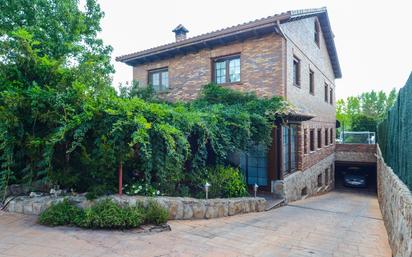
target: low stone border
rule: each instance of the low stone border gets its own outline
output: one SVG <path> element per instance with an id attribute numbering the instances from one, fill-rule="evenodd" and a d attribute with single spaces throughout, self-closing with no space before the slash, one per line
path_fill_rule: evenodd
<path id="1" fill-rule="evenodd" d="M 169 210 L 169 220 L 196 219 L 208 219 L 235 215 L 244 213 L 265 211 L 266 205 L 266 199 L 258 197 L 256 198 L 249 197 L 239 198 L 213 199 L 205 200 L 201 199 L 178 197 L 155 197 L 133 196 L 122 196 L 114 195 L 105 197 L 92 201 L 87 200 L 83 195 L 77 196 L 56 197 L 46 196 L 37 197 L 21 196 L 7 199 L 6 211 L 34 215 L 38 215 L 48 207 L 55 203 L 62 201 L 67 198 L 81 208 L 85 208 L 90 206 L 95 202 L 105 198 L 109 198 L 124 206 L 129 205 L 134 205 L 139 202 L 145 204 L 150 200 L 156 201 Z"/>

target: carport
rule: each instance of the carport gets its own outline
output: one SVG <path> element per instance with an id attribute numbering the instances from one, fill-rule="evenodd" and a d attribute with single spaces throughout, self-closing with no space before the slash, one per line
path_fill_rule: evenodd
<path id="1" fill-rule="evenodd" d="M 376 164 L 367 163 L 347 162 L 341 162 L 337 161 L 335 164 L 335 185 L 336 189 L 348 189 L 355 188 L 359 191 L 366 191 L 376 193 L 377 188 L 376 171 Z M 362 177 L 365 176 L 366 180 L 366 187 L 351 187 L 347 185 L 344 185 L 344 180 L 345 176 L 347 177 L 351 175 L 355 175 L 358 174 Z"/>
<path id="2" fill-rule="evenodd" d="M 375 144 L 336 144 L 335 167 L 335 187 L 338 189 L 343 189 L 348 190 L 355 188 L 357 189 L 353 191 L 376 193 L 377 186 L 376 148 Z M 364 177 L 367 185 L 358 187 L 354 185 L 345 184 L 343 179 L 355 177 Z"/>

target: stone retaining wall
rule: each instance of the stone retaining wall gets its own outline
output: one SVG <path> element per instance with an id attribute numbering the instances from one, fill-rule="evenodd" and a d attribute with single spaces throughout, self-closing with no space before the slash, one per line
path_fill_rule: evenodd
<path id="1" fill-rule="evenodd" d="M 410 191 L 406 186 L 383 160 L 379 147 L 378 146 L 377 153 L 378 158 L 377 165 L 378 198 L 381 210 L 389 237 L 389 241 L 392 251 L 394 257 L 412 257 L 412 195 Z"/>
<path id="2" fill-rule="evenodd" d="M 250 197 L 240 198 L 214 199 L 204 200 L 200 199 L 176 197 L 154 197 L 132 196 L 122 196 L 114 195 L 108 197 L 122 205 L 134 205 L 139 202 L 147 203 L 151 199 L 156 201 L 169 210 L 169 219 L 173 220 L 190 219 L 208 219 L 235 215 L 244 213 L 265 211 L 267 201 L 263 198 L 254 198 Z M 27 196 L 22 196 L 14 198 L 9 198 L 9 202 L 6 208 L 6 211 L 34 215 L 38 215 L 48 207 L 54 203 L 62 201 L 65 197 L 53 197 L 49 196 L 35 197 L 31 198 Z M 89 201 L 83 196 L 68 196 L 67 198 L 81 208 L 89 207 L 96 201 Z"/>
<path id="3" fill-rule="evenodd" d="M 335 155 L 331 154 L 316 164 L 302 172 L 303 171 L 298 171 L 291 174 L 285 177 L 283 182 L 284 184 L 284 196 L 288 202 L 295 201 L 303 198 L 308 196 L 312 196 L 320 193 L 329 191 L 334 188 L 334 165 Z"/>

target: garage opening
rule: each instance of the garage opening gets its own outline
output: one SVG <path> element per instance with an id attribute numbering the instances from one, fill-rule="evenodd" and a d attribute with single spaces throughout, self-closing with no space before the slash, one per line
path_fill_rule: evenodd
<path id="1" fill-rule="evenodd" d="M 359 192 L 371 193 L 376 194 L 377 190 L 376 164 L 367 163 L 345 162 L 335 162 L 335 186 L 337 190 L 341 190 Z"/>

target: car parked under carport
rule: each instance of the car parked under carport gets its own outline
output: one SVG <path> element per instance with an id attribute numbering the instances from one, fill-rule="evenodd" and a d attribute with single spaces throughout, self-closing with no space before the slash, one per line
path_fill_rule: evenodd
<path id="1" fill-rule="evenodd" d="M 376 193 L 376 166 L 375 164 L 340 162 L 335 162 L 335 184 L 336 188 L 343 188 L 348 189 L 353 188 L 364 189 Z"/>
<path id="2" fill-rule="evenodd" d="M 368 176 L 369 174 L 363 169 L 359 167 L 355 166 L 351 166 L 344 170 L 343 173 L 343 185 L 347 187 L 366 188 L 368 184 L 367 182 Z"/>

